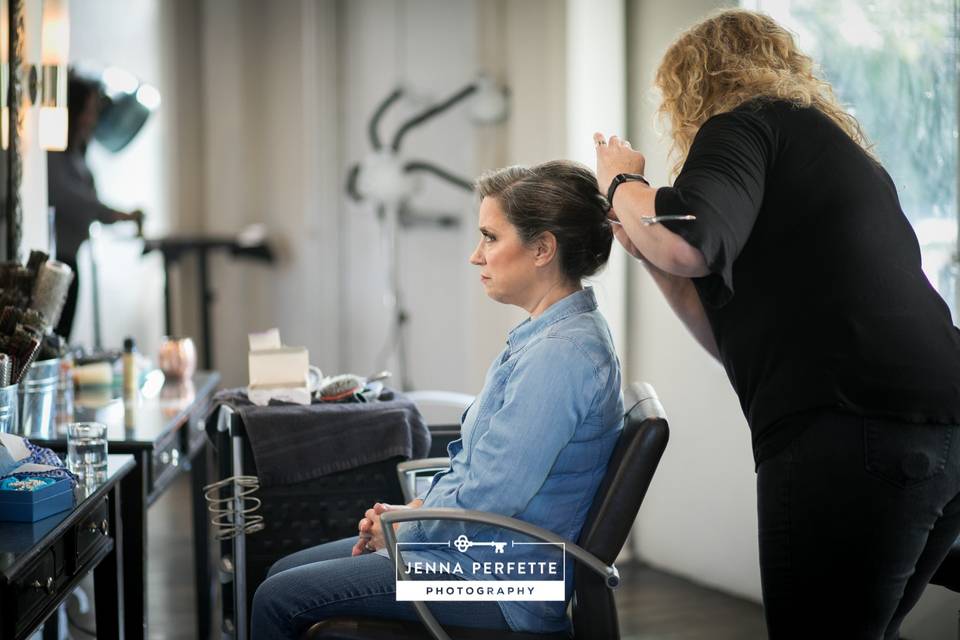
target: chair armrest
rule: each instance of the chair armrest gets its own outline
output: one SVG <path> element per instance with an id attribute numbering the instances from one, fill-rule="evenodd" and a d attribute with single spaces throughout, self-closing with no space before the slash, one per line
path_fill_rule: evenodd
<path id="1" fill-rule="evenodd" d="M 424 520 L 443 520 L 480 523 L 514 531 L 544 542 L 564 544 L 565 550 L 585 566 L 605 579 L 608 588 L 616 588 L 619 584 L 619 575 L 615 566 L 606 564 L 578 545 L 548 530 L 518 519 L 493 513 L 472 510 L 448 508 L 418 508 L 418 509 L 387 511 L 380 516 L 385 539 L 391 558 L 396 550 L 396 541 L 393 529 L 386 524 Z"/>
<path id="2" fill-rule="evenodd" d="M 491 525 L 517 532 L 544 542 L 563 543 L 565 548 L 575 559 L 605 579 L 606 585 L 612 589 L 619 585 L 619 574 L 615 566 L 607 565 L 578 545 L 563 538 L 550 531 L 518 519 L 492 513 L 471 510 L 448 508 L 419 508 L 383 512 L 381 516 L 382 528 L 388 554 L 398 567 L 402 558 L 397 546 L 396 535 L 392 524 L 411 521 L 428 520 L 445 520 L 477 523 Z M 423 600 L 411 602 L 429 633 L 437 640 L 450 640 Z M 399 574 L 400 579 L 407 580 L 412 579 L 402 570 Z"/>
<path id="3" fill-rule="evenodd" d="M 398 463 L 396 468 L 398 480 L 405 500 L 407 503 L 416 498 L 415 484 L 413 480 L 418 472 L 425 472 L 432 471 L 439 472 L 444 471 L 450 467 L 450 459 L 446 457 L 435 457 L 412 460 Z"/>
<path id="4" fill-rule="evenodd" d="M 435 469 L 441 471 L 450 467 L 450 459 L 447 457 L 436 457 L 434 458 L 427 458 L 411 460 L 398 463 L 397 468 L 398 472 L 407 473 Z"/>

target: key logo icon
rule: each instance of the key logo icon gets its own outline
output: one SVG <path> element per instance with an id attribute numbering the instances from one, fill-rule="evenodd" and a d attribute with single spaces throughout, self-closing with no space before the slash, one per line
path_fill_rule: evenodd
<path id="1" fill-rule="evenodd" d="M 478 542 L 472 541 L 465 535 L 462 534 L 454 540 L 454 546 L 462 553 L 474 546 L 489 546 L 494 548 L 495 554 L 501 554 L 505 553 L 506 542 L 496 542 L 492 541 L 484 542 Z"/>

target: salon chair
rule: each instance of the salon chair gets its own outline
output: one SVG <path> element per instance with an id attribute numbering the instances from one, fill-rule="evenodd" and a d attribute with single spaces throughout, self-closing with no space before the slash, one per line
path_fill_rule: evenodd
<path id="1" fill-rule="evenodd" d="M 606 474 L 598 490 L 576 545 L 566 541 L 567 551 L 579 564 L 574 579 L 574 595 L 571 605 L 574 638 L 600 638 L 616 640 L 620 637 L 616 607 L 612 592 L 619 582 L 619 575 L 612 564 L 623 547 L 668 440 L 668 425 L 664 411 L 652 387 L 647 384 L 635 384 L 633 389 L 638 399 L 626 415 L 623 432 L 611 456 Z M 570 638 L 567 633 L 535 634 L 460 627 L 441 628 L 422 601 L 413 603 L 422 622 L 395 621 L 363 618 L 334 618 L 317 623 L 306 632 L 302 640 L 405 640 L 444 639 L 449 637 L 472 640 Z M 391 523 L 424 519 L 466 520 L 491 524 L 550 542 L 561 541 L 555 534 L 515 519 L 498 515 L 458 509 L 420 509 L 385 513 L 382 517 L 388 550 L 396 553 Z M 415 472 L 428 464 L 404 467 Z"/>

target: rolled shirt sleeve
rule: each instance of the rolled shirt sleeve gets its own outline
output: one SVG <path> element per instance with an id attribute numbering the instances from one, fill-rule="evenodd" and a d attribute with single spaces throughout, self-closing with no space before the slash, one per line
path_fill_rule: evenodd
<path id="1" fill-rule="evenodd" d="M 696 215 L 696 222 L 666 222 L 666 226 L 702 252 L 711 275 L 699 279 L 698 288 L 708 304 L 720 308 L 734 296 L 733 264 L 747 242 L 762 204 L 768 166 L 772 160 L 774 145 L 773 132 L 760 116 L 747 109 L 740 109 L 712 117 L 702 125 L 694 140 L 682 169 L 673 186 L 658 189 L 655 200 L 656 215 Z"/>

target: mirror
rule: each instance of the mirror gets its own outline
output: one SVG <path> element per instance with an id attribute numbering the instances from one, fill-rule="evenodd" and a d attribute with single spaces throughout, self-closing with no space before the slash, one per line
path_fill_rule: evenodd
<path id="1" fill-rule="evenodd" d="M 22 0 L 0 0 L 0 74 L 2 81 L 0 88 L 2 98 L 2 129 L 6 144 L 0 150 L 0 209 L 3 213 L 0 219 L 0 260 L 18 260 L 21 233 L 22 215 L 19 188 L 22 170 L 18 124 L 20 117 L 20 102 L 22 95 L 21 75 L 13 71 L 20 68 L 23 57 L 23 44 L 24 24 Z"/>

